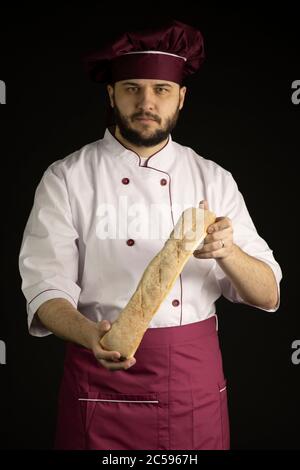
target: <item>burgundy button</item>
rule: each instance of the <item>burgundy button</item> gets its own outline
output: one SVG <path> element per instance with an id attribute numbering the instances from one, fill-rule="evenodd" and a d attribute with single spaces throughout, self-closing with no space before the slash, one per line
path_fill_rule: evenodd
<path id="1" fill-rule="evenodd" d="M 179 300 L 176 299 L 172 301 L 172 305 L 175 307 L 179 306 L 180 304 Z"/>
<path id="2" fill-rule="evenodd" d="M 124 185 L 128 185 L 130 181 L 128 178 L 124 178 L 123 177 L 122 182 Z"/>
<path id="3" fill-rule="evenodd" d="M 135 242 L 133 239 L 129 239 L 128 241 L 127 239 L 127 245 L 129 246 L 133 246 Z"/>
<path id="4" fill-rule="evenodd" d="M 163 186 L 167 185 L 167 180 L 165 179 L 161 179 L 160 182 L 161 185 Z"/>

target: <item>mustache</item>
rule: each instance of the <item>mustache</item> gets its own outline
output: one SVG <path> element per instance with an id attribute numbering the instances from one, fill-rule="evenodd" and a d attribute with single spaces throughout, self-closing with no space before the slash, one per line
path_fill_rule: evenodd
<path id="1" fill-rule="evenodd" d="M 137 119 L 143 119 L 141 118 L 148 119 L 152 119 L 160 123 L 161 119 L 160 120 L 159 116 L 154 115 L 147 113 L 134 113 L 131 118 L 132 120 Z"/>

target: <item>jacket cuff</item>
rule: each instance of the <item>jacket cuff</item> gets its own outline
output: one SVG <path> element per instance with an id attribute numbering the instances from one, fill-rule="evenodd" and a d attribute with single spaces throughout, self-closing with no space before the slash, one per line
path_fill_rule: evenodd
<path id="1" fill-rule="evenodd" d="M 38 309 L 42 304 L 48 300 L 56 298 L 63 298 L 67 300 L 77 309 L 77 305 L 78 299 L 75 299 L 66 292 L 56 289 L 47 289 L 39 294 L 35 297 L 29 302 L 27 302 L 28 326 L 29 333 L 34 336 L 43 337 L 52 334 L 49 330 L 44 327 L 39 319 L 35 314 Z"/>

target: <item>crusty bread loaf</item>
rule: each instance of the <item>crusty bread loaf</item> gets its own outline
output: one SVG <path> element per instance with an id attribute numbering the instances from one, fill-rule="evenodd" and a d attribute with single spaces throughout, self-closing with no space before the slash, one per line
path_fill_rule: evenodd
<path id="1" fill-rule="evenodd" d="M 206 236 L 208 226 L 215 222 L 215 215 L 211 212 L 200 207 L 198 208 L 190 207 L 183 212 L 169 238 L 156 256 L 150 262 L 144 272 L 136 290 L 116 321 L 112 325 L 111 329 L 104 335 L 100 341 L 101 346 L 107 350 L 120 352 L 122 358 L 128 358 L 133 357 L 151 320 L 163 301 L 171 290 L 189 258 Z"/>

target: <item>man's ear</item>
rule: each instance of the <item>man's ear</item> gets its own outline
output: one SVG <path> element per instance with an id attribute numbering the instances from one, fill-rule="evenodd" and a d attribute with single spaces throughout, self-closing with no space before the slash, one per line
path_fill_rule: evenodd
<path id="1" fill-rule="evenodd" d="M 114 89 L 112 85 L 110 84 L 107 85 L 107 90 L 109 97 L 111 107 L 114 108 Z"/>
<path id="2" fill-rule="evenodd" d="M 186 86 L 181 86 L 179 92 L 180 90 L 180 94 L 179 109 L 181 110 L 183 107 L 185 99 L 185 95 L 187 90 Z"/>

